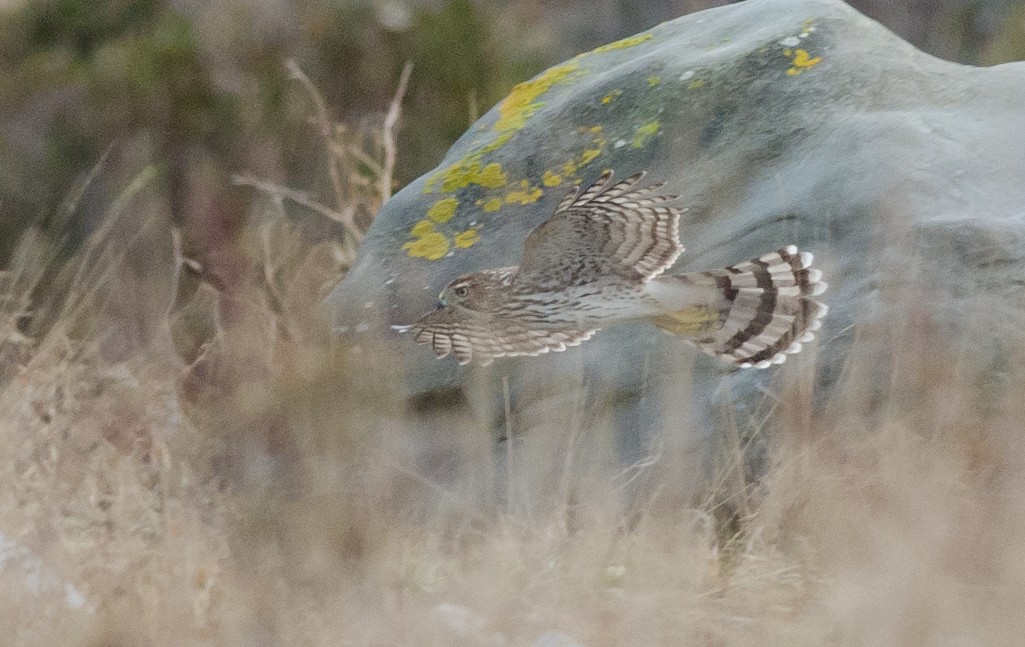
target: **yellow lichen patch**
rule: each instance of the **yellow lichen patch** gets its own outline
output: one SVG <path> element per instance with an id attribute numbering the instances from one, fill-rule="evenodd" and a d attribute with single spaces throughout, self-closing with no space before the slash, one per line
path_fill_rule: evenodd
<path id="1" fill-rule="evenodd" d="M 575 156 L 555 166 L 544 171 L 540 179 L 540 185 L 551 188 L 570 183 L 578 185 L 581 181 L 577 174 L 580 169 L 602 155 L 606 146 L 606 140 L 602 135 L 604 129 L 601 125 L 577 127 L 577 132 L 591 135 L 589 144 Z M 520 190 L 511 192 L 504 198 L 504 204 L 527 204 L 537 201 L 542 196 L 542 189 L 531 185 L 527 180 L 521 180 L 520 185 Z"/>
<path id="2" fill-rule="evenodd" d="M 798 68 L 809 68 L 815 66 L 823 60 L 821 56 L 819 56 L 812 58 L 806 50 L 802 49 L 798 49 L 793 61 L 793 65 Z"/>
<path id="3" fill-rule="evenodd" d="M 410 233 L 414 237 L 421 237 L 434 231 L 434 224 L 429 220 L 424 219 L 417 222 L 412 228 Z"/>
<path id="4" fill-rule="evenodd" d="M 499 149 L 511 140 L 513 133 L 523 128 L 530 117 L 544 105 L 538 99 L 554 86 L 568 81 L 579 73 L 579 62 L 572 60 L 549 69 L 533 79 L 517 85 L 498 106 L 499 117 L 491 129 L 499 134 L 490 141 L 480 146 L 456 162 L 440 170 L 429 178 L 424 187 L 424 194 L 436 192 L 448 193 L 474 185 L 489 189 L 504 188 L 509 180 L 499 163 L 483 163 L 484 156 Z"/>
<path id="5" fill-rule="evenodd" d="M 514 204 L 525 205 L 535 203 L 542 197 L 543 193 L 542 189 L 538 187 L 529 187 L 529 185 L 521 188 L 521 190 L 508 192 L 505 196 L 504 202 L 511 205 Z"/>
<path id="6" fill-rule="evenodd" d="M 403 245 L 409 256 L 423 258 L 430 260 L 437 260 L 445 256 L 449 249 L 449 243 L 446 236 L 434 230 L 434 224 L 429 220 L 419 220 L 410 231 L 414 239 Z"/>
<path id="7" fill-rule="evenodd" d="M 635 133 L 631 141 L 631 148 L 641 148 L 647 145 L 655 135 L 657 135 L 660 129 L 660 121 L 654 120 L 636 128 Z"/>
<path id="8" fill-rule="evenodd" d="M 454 238 L 454 245 L 458 248 L 469 248 L 480 240 L 479 234 L 477 228 L 471 228 L 467 230 L 456 234 Z"/>
<path id="9" fill-rule="evenodd" d="M 796 76 L 822 62 L 823 58 L 820 56 L 812 57 L 806 49 L 798 49 L 792 52 L 788 49 L 783 52 L 787 57 L 793 56 L 791 63 L 791 67 L 786 70 L 787 75 L 792 76 Z"/>
<path id="10" fill-rule="evenodd" d="M 647 83 L 649 88 L 653 88 L 657 86 L 661 83 L 661 77 L 658 75 L 652 75 L 647 78 Z"/>
<path id="11" fill-rule="evenodd" d="M 498 106 L 499 117 L 493 127 L 496 132 L 504 133 L 519 130 L 525 126 L 527 120 L 543 105 L 538 99 L 555 85 L 564 83 L 574 76 L 579 68 L 579 63 L 572 60 L 547 70 L 537 77 L 515 86 L 510 93 Z"/>
<path id="12" fill-rule="evenodd" d="M 508 178 L 499 163 L 484 163 L 484 156 L 499 149 L 511 140 L 513 134 L 525 127 L 526 123 L 544 104 L 539 99 L 555 86 L 566 83 L 584 74 L 578 61 L 585 56 L 634 47 L 653 38 L 651 33 L 637 35 L 608 44 L 545 71 L 535 78 L 517 85 L 497 107 L 498 117 L 490 130 L 498 135 L 490 141 L 480 144 L 463 158 L 436 172 L 425 183 L 423 193 L 428 194 L 437 192 L 449 193 L 475 185 L 488 189 L 499 189 L 507 186 Z M 583 152 L 579 161 L 566 162 L 557 183 L 545 186 L 557 186 L 565 177 L 573 175 L 581 165 L 588 163 L 601 154 L 604 140 Z M 429 213 L 429 217 L 440 223 L 454 215 L 456 205 L 440 200 Z M 624 93 L 622 89 L 615 89 L 600 101 L 604 104 L 609 104 Z M 493 198 L 483 203 L 484 211 L 496 211 L 499 207 Z M 654 75 L 647 79 L 651 87 L 660 83 L 661 77 Z M 513 191 L 509 195 L 535 195 L 532 191 Z M 589 132 L 597 134 L 602 132 L 602 126 L 589 127 Z M 553 171 L 547 182 L 554 182 L 558 174 Z"/>
<path id="13" fill-rule="evenodd" d="M 426 181 L 423 192 L 427 194 L 436 192 L 449 193 L 475 185 L 488 189 L 498 189 L 507 186 L 508 178 L 499 163 L 484 164 L 484 156 L 499 149 L 511 140 L 513 133 L 524 128 L 527 122 L 544 104 L 539 99 L 556 85 L 568 82 L 584 74 L 580 67 L 579 59 L 590 54 L 597 54 L 634 47 L 653 38 L 652 34 L 641 34 L 606 45 L 549 69 L 533 79 L 517 85 L 497 107 L 498 117 L 490 130 L 498 135 L 493 139 L 479 146 L 461 159 L 438 171 Z M 571 161 L 564 164 L 562 176 L 572 176 L 580 166 L 591 161 L 601 153 L 604 140 L 595 147 L 584 151 L 579 162 Z M 623 89 L 616 89 L 600 100 L 607 105 L 623 94 Z M 661 77 L 654 75 L 648 78 L 649 85 L 653 87 L 661 82 Z M 597 134 L 602 132 L 602 126 L 591 126 L 589 132 Z M 483 207 L 496 209 L 493 201 L 488 200 Z"/>
<path id="14" fill-rule="evenodd" d="M 459 204 L 457 199 L 451 197 L 438 200 L 427 212 L 427 218 L 436 223 L 444 223 L 451 219 L 454 215 Z"/>
<path id="15" fill-rule="evenodd" d="M 705 84 L 704 80 L 700 79 L 693 79 L 687 86 L 687 88 L 693 90 L 702 88 Z"/>
<path id="16" fill-rule="evenodd" d="M 588 53 L 591 54 L 599 54 L 612 51 L 630 48 L 637 46 L 644 42 L 652 39 L 653 35 L 649 33 L 640 34 L 601 46 Z"/>
<path id="17" fill-rule="evenodd" d="M 601 155 L 602 151 L 601 148 L 589 148 L 582 151 L 577 166 L 583 166 L 589 163 Z"/>
<path id="18" fill-rule="evenodd" d="M 478 202 L 482 207 L 483 211 L 489 213 L 497 212 L 501 207 L 503 203 L 502 199 L 497 197 L 494 197 Z"/>
<path id="19" fill-rule="evenodd" d="M 490 163 L 484 167 L 475 179 L 475 183 L 487 188 L 499 188 L 503 186 L 508 182 L 505 174 L 502 169 L 500 164 L 496 163 Z"/>
<path id="20" fill-rule="evenodd" d="M 480 148 L 478 153 L 483 154 L 493 152 L 506 144 L 512 138 L 512 133 L 503 133 L 490 142 Z"/>
<path id="21" fill-rule="evenodd" d="M 603 97 L 600 101 L 602 105 L 608 105 L 622 95 L 623 91 L 620 89 L 615 89 Z"/>
<path id="22" fill-rule="evenodd" d="M 575 177 L 579 170 L 600 156 L 604 151 L 606 140 L 599 135 L 593 138 L 590 146 L 581 151 L 578 156 L 567 161 L 555 169 L 545 171 L 542 177 L 542 183 L 546 186 L 557 186 L 565 182 L 579 183 L 580 179 Z M 601 133 L 600 127 L 589 128 L 590 133 Z"/>
<path id="23" fill-rule="evenodd" d="M 429 193 L 439 190 L 443 192 L 451 192 L 472 185 L 477 185 L 487 188 L 502 188 L 507 182 L 507 178 L 500 164 L 492 163 L 482 166 L 480 159 L 481 155 L 479 152 L 455 163 L 433 175 L 426 183 L 424 193 Z"/>

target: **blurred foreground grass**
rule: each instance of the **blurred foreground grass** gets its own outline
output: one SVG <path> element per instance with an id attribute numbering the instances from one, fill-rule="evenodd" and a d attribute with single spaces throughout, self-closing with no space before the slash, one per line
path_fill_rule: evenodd
<path id="1" fill-rule="evenodd" d="M 778 372 L 766 394 L 765 426 L 737 434 L 769 436 L 772 468 L 760 484 L 743 483 L 741 466 L 727 457 L 710 496 L 696 502 L 677 493 L 687 475 L 672 426 L 663 430 L 663 449 L 638 466 L 620 466 L 609 429 L 580 427 L 583 384 L 532 417 L 513 411 L 514 443 L 496 451 L 488 431 L 457 410 L 426 420 L 401 398 L 402 364 L 387 346 L 358 353 L 335 347 L 316 307 L 352 258 L 347 240 L 313 243 L 284 212 L 287 190 L 254 181 L 252 222 L 235 242 L 236 280 L 214 286 L 202 266 L 182 254 L 181 236 L 160 204 L 151 169 L 123 182 L 98 230 L 70 261 L 43 231 L 28 230 L 0 279 L 0 533 L 44 565 L 25 574 L 14 551 L 5 552 L 0 608 L 7 644 L 40 645 L 401 645 L 609 645 L 980 645 L 1015 644 L 1025 630 L 1025 453 L 1022 398 L 993 397 L 964 349 L 935 347 L 927 315 L 909 305 L 906 319 L 880 329 L 858 328 L 839 394 L 816 410 L 801 374 Z M 338 164 L 343 200 L 325 213 L 342 213 L 358 199 L 371 214 L 386 186 Z M 1005 393 L 1025 393 L 1022 370 L 1008 369 Z M 630 482 L 644 472 L 652 486 L 640 495 L 627 493 Z M 716 521 L 723 500 L 739 515 L 730 525 Z M 886 338 L 902 350 L 884 363 L 878 354 Z M 386 152 L 375 148 L 363 155 L 387 172 Z M 447 466 L 443 476 L 423 467 L 431 454 Z M 427 446 L 426 426 L 445 441 L 441 448 Z"/>

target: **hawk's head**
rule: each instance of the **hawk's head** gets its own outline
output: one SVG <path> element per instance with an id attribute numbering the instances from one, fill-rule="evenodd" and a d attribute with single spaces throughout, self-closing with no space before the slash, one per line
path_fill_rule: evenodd
<path id="1" fill-rule="evenodd" d="M 506 292 L 513 277 L 515 268 L 504 268 L 500 270 L 487 270 L 459 276 L 443 289 L 439 296 L 439 307 L 460 307 L 481 312 L 489 312 L 504 303 L 507 297 Z"/>
<path id="2" fill-rule="evenodd" d="M 488 297 L 490 292 L 487 279 L 483 280 L 475 274 L 470 274 L 459 277 L 443 289 L 439 296 L 439 307 L 462 307 L 473 310 L 482 310 L 490 300 Z"/>

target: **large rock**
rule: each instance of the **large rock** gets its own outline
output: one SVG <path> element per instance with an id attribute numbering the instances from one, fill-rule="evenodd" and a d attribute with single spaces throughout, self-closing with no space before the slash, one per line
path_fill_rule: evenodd
<path id="1" fill-rule="evenodd" d="M 722 451 L 722 439 L 759 426 L 769 408 L 765 397 L 815 364 L 818 405 L 842 386 L 850 353 L 873 353 L 876 359 L 865 369 L 886 381 L 888 359 L 898 342 L 882 336 L 852 346 L 856 325 L 877 326 L 909 312 L 893 287 L 918 281 L 916 312 L 927 313 L 937 349 L 968 343 L 981 375 L 997 376 L 1007 334 L 1021 336 L 1025 274 L 1025 63 L 977 69 L 938 60 L 917 50 L 838 0 L 751 0 L 681 18 L 567 61 L 520 85 L 455 143 L 439 168 L 406 187 L 380 211 L 353 269 L 327 300 L 345 343 L 359 347 L 372 336 L 385 337 L 408 372 L 408 387 L 423 412 L 464 395 L 477 417 L 501 431 L 505 406 L 522 413 L 537 410 L 586 429 L 588 416 L 601 416 L 618 428 L 619 453 L 638 459 L 652 447 L 675 446 L 698 484 Z M 684 252 L 674 271 L 717 267 L 793 243 L 814 252 L 830 286 L 823 300 L 832 307 L 820 343 L 777 370 L 733 372 L 645 323 L 611 328 L 568 353 L 498 362 L 488 369 L 461 368 L 388 331 L 390 325 L 409 323 L 433 307 L 440 288 L 462 272 L 517 263 L 526 233 L 546 219 L 572 184 L 590 181 L 607 167 L 624 177 L 644 168 L 691 208 L 680 225 Z"/>

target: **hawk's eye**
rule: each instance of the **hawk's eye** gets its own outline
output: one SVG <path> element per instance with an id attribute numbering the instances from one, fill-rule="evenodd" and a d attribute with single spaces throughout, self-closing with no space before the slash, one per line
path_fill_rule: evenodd
<path id="1" fill-rule="evenodd" d="M 459 297 L 466 297 L 468 294 L 468 288 L 465 286 L 459 286 L 454 288 L 454 294 Z"/>

